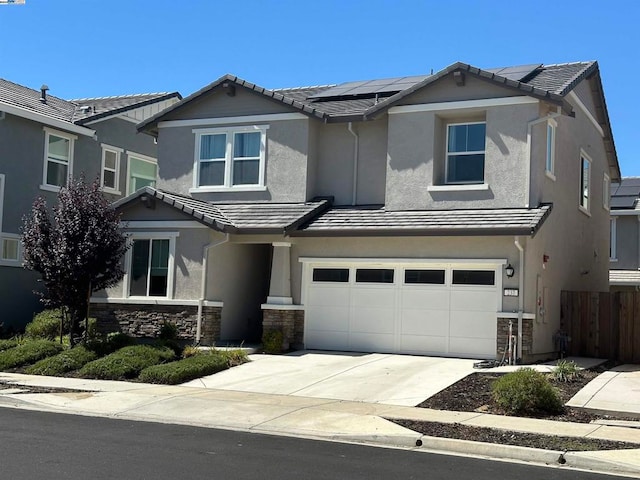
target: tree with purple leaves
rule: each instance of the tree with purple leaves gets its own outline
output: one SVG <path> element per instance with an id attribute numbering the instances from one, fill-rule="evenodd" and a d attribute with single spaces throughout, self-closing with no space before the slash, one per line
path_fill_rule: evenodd
<path id="1" fill-rule="evenodd" d="M 76 343 L 82 321 L 88 318 L 89 299 L 93 292 L 115 285 L 124 275 L 121 259 L 129 246 L 126 238 L 120 228 L 120 214 L 113 209 L 103 195 L 98 180 L 88 185 L 82 177 L 76 180 L 71 179 L 66 187 L 62 187 L 58 195 L 58 204 L 49 212 L 46 202 L 41 196 L 34 201 L 31 212 L 24 217 L 22 240 L 25 268 L 39 272 L 46 291 L 42 294 L 42 301 L 49 307 L 63 307 L 68 313 L 71 345 Z"/>

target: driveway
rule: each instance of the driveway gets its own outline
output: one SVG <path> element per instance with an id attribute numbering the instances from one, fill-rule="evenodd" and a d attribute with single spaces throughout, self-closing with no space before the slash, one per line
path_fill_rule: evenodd
<path id="1" fill-rule="evenodd" d="M 183 384 L 187 386 L 248 392 L 289 395 L 407 406 L 414 406 L 471 373 L 476 360 L 385 354 L 368 354 L 310 351 L 301 351 L 285 355 L 250 355 L 251 362 L 219 373 Z"/>

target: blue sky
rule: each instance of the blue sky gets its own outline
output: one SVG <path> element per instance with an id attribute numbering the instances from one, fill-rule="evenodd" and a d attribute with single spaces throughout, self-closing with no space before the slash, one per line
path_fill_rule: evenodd
<path id="1" fill-rule="evenodd" d="M 633 0 L 565 0 L 526 2 L 495 0 L 422 1 L 382 0 L 244 0 L 240 3 L 211 0 L 27 0 L 25 5 L 0 5 L 0 77 L 34 88 L 46 82 L 53 96 L 73 98 L 178 90 L 185 96 L 229 72 L 268 88 L 337 83 L 347 81 L 430 73 L 459 60 L 484 68 L 535 63 L 558 63 L 582 60 L 598 60 L 623 176 L 640 175 L 640 158 L 632 142 L 639 138 L 632 116 L 640 106 L 639 96 L 634 91 L 640 77 L 640 2 Z"/>

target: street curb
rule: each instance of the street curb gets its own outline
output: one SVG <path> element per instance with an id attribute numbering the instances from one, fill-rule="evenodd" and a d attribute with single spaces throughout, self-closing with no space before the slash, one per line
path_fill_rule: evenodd
<path id="1" fill-rule="evenodd" d="M 586 452 L 568 452 L 564 454 L 566 465 L 576 468 L 612 474 L 622 474 L 640 478 L 640 466 L 620 462 L 592 457 L 588 456 L 590 452 Z"/>

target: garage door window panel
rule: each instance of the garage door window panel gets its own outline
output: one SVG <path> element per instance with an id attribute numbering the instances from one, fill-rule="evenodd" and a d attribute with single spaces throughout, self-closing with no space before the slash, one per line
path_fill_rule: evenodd
<path id="1" fill-rule="evenodd" d="M 495 270 L 453 270 L 453 285 L 468 285 L 495 286 Z"/>
<path id="2" fill-rule="evenodd" d="M 329 282 L 344 283 L 349 282 L 349 268 L 314 268 L 313 273 L 313 282 Z"/>
<path id="3" fill-rule="evenodd" d="M 356 283 L 386 283 L 390 284 L 394 283 L 394 269 L 357 269 L 356 274 Z"/>
<path id="4" fill-rule="evenodd" d="M 420 284 L 441 285 L 445 285 L 445 270 L 406 269 L 405 272 L 405 284 Z"/>

